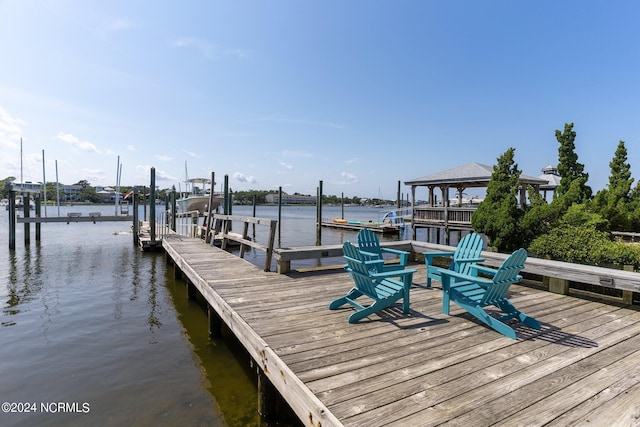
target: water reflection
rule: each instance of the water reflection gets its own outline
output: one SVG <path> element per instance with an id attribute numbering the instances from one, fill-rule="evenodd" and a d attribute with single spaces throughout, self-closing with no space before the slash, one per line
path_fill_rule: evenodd
<path id="1" fill-rule="evenodd" d="M 0 348 L 0 393 L 5 401 L 26 402 L 89 402 L 91 409 L 90 414 L 57 414 L 56 418 L 42 414 L 0 414 L 0 424 L 4 426 L 61 425 L 224 425 L 216 403 L 204 382 L 209 382 L 187 339 L 166 287 L 166 267 L 162 256 L 142 254 L 132 243 L 130 235 L 114 235 L 114 224 L 45 224 L 42 243 L 33 242 L 28 248 L 20 245 L 14 251 L 3 251 L 0 257 L 0 296 L 2 307 L 0 314 L 0 332 L 3 344 Z M 0 231 L 0 244 L 7 244 Z"/>

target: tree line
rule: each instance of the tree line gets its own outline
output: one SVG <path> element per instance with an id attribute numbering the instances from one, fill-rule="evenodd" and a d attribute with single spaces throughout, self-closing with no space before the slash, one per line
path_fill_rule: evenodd
<path id="1" fill-rule="evenodd" d="M 610 163 L 610 174 L 608 184 L 594 195 L 591 188 L 587 184 L 589 175 L 579 161 L 575 148 L 576 133 L 573 129 L 574 123 L 566 123 L 563 131 L 556 130 L 555 135 L 559 144 L 557 169 L 561 179 L 552 201 L 548 203 L 537 190 L 529 186 L 528 191 L 529 204 L 518 207 L 519 178 L 521 173 L 515 160 L 515 149 L 511 147 L 497 159 L 485 197 L 472 217 L 472 227 L 489 238 L 489 244 L 501 252 L 510 252 L 523 246 L 532 254 L 539 257 L 593 265 L 632 265 L 636 268 L 640 267 L 640 246 L 626 244 L 616 239 L 613 232 L 637 232 L 640 228 L 640 182 L 634 187 L 624 141 L 620 140 Z"/>

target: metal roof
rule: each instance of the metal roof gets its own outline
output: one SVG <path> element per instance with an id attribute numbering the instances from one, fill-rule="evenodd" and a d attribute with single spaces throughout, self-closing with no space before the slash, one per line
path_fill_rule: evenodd
<path id="1" fill-rule="evenodd" d="M 486 187 L 491 178 L 493 170 L 493 166 L 486 165 L 474 162 L 421 177 L 409 180 L 404 182 L 405 185 L 416 186 L 451 186 L 449 187 L 461 186 L 466 188 L 475 187 Z M 546 180 L 520 174 L 520 184 L 543 185 L 550 183 Z"/>

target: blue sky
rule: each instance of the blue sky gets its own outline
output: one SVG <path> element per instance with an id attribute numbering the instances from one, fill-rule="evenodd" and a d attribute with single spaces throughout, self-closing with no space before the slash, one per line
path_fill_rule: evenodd
<path id="1" fill-rule="evenodd" d="M 84 178 L 94 185 L 115 185 L 118 155 L 122 164 L 122 184 L 149 184 L 149 167 L 155 166 L 158 186 L 165 189 L 184 180 L 186 161 L 190 177 L 207 176 L 214 170 L 219 184 L 226 173 L 234 190 L 269 189 L 314 194 L 321 179 L 325 194 L 395 198 L 397 183 L 474 161 L 491 165 L 510 147 L 516 148 L 516 160 L 524 174 L 538 176 L 542 167 L 556 163 L 558 144 L 553 133 L 567 122 L 575 122 L 576 150 L 596 191 L 606 186 L 610 163 L 619 140 L 625 140 L 634 177 L 640 176 L 640 1 L 547 0 L 531 1 L 494 0 L 320 1 L 134 1 L 0 0 L 0 179 L 19 175 L 19 140 L 23 139 L 25 180 L 42 181 L 42 154 L 45 150 L 47 180 L 54 181 L 56 159 L 60 183 L 72 184 Z"/>

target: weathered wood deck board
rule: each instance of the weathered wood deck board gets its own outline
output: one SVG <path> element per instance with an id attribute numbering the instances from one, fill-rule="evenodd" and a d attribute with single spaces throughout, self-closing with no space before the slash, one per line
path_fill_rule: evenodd
<path id="1" fill-rule="evenodd" d="M 423 265 L 411 266 L 417 269 L 411 294 L 411 314 L 404 316 L 399 305 L 352 326 L 346 321 L 351 309 L 328 310 L 328 303 L 347 292 L 354 282 L 343 271 L 283 275 L 268 273 L 246 261 L 196 240 L 167 239 L 163 244 L 176 263 L 230 327 L 305 424 L 361 426 L 392 425 L 405 426 L 452 425 L 550 425 L 621 423 L 627 425 L 640 418 L 640 373 L 640 314 L 638 310 L 554 294 L 523 286 L 513 286 L 511 298 L 515 306 L 541 321 L 542 331 L 535 331 L 523 326 L 516 327 L 518 341 L 511 340 L 480 324 L 453 304 L 450 317 L 441 313 L 442 294 L 437 285 L 431 289 L 424 288 L 425 274 Z"/>

